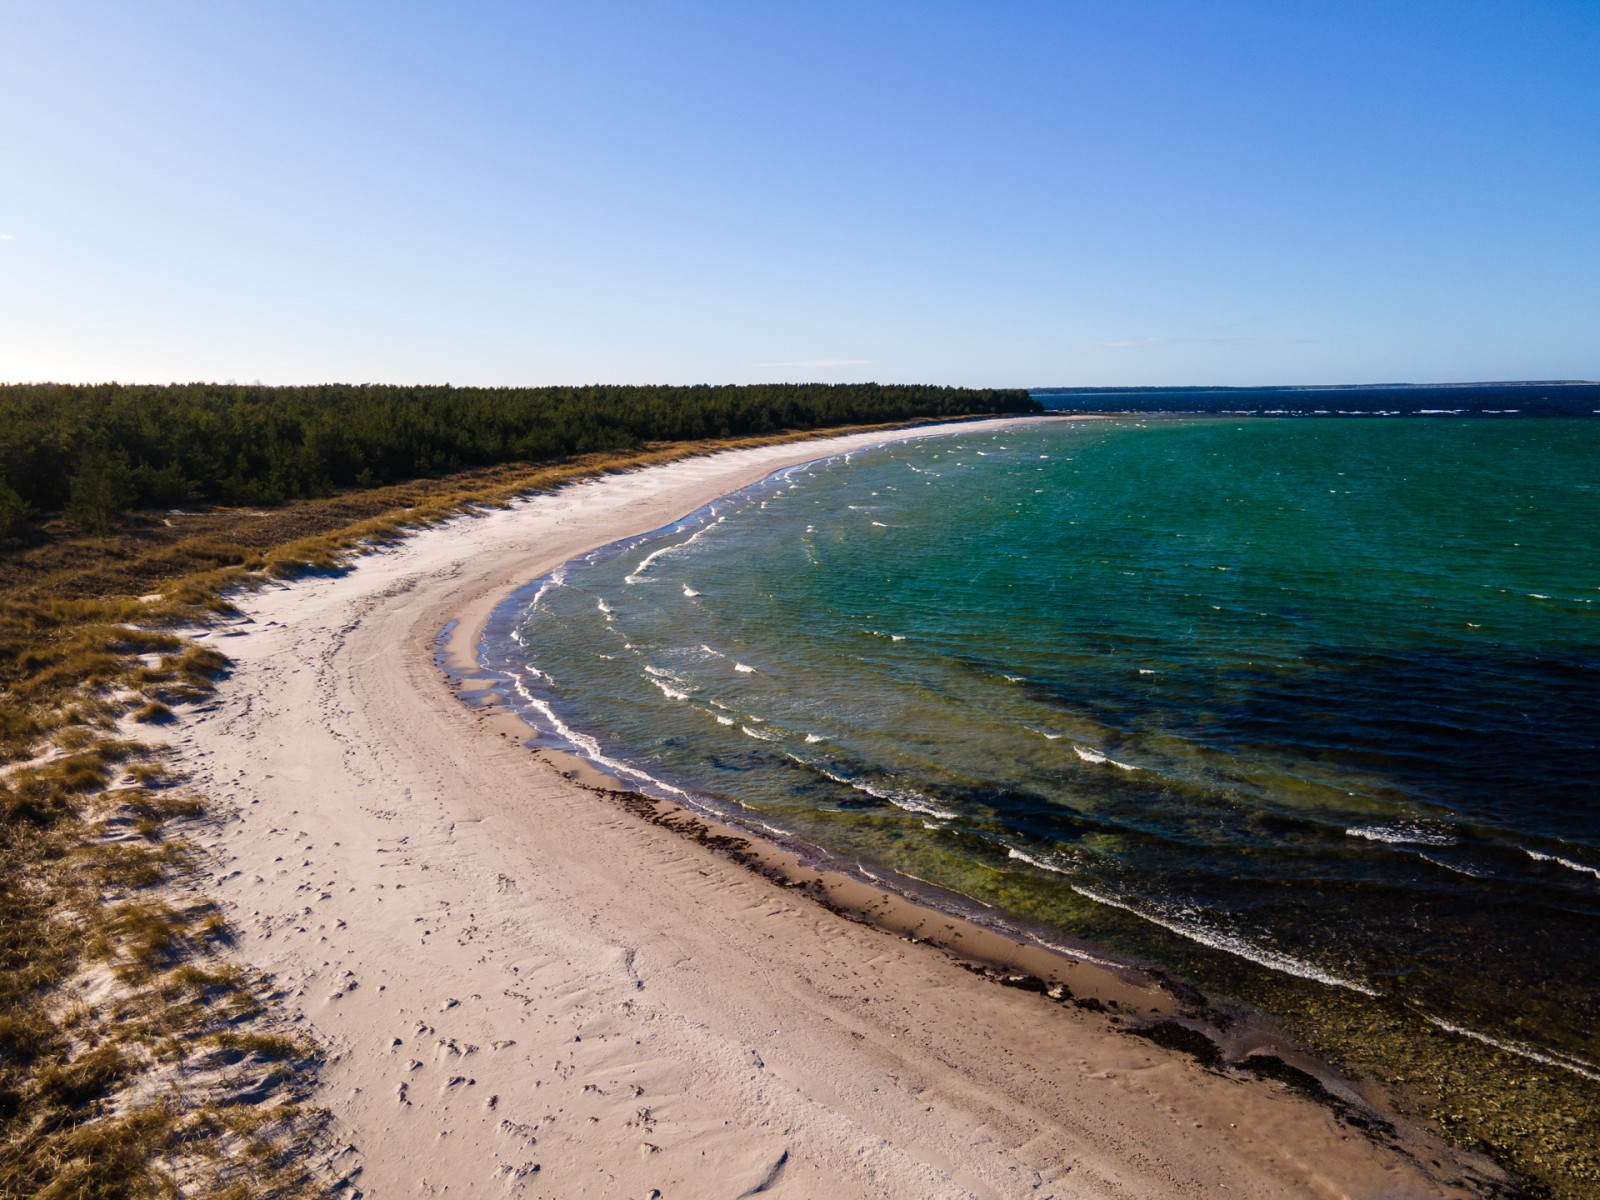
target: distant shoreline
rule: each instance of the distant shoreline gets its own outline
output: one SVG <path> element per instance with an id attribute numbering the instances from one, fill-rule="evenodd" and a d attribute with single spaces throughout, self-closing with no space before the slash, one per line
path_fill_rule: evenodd
<path id="1" fill-rule="evenodd" d="M 1526 381 L 1490 381 L 1439 383 L 1372 383 L 1350 384 L 1252 385 L 1141 385 L 1120 387 L 1100 386 L 1035 387 L 1027 389 L 1030 394 L 1085 394 L 1201 393 L 1416 391 L 1463 389 L 1495 390 L 1499 389 L 1587 387 L 1600 388 L 1600 380 L 1530 380 Z"/>
<path id="2" fill-rule="evenodd" d="M 1365 417 L 1488 418 L 1591 418 L 1600 414 L 1600 383 L 1585 381 L 1533 381 L 1512 383 L 1301 385 L 1262 387 L 1155 386 L 1031 388 L 1028 393 L 1049 411 L 1080 412 L 1118 411 L 1152 416 L 1162 414 L 1183 415 L 1324 417 L 1332 419 Z"/>

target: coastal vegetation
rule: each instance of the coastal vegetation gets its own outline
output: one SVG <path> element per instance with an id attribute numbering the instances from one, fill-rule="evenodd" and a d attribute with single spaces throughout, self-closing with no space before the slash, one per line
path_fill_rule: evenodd
<path id="1" fill-rule="evenodd" d="M 198 507 L 179 512 L 119 511 L 138 491 L 122 490 L 91 519 L 71 510 L 46 514 L 9 489 L 25 520 L 0 566 L 0 1197 L 132 1198 L 172 1194 L 292 1197 L 322 1190 L 329 1179 L 314 1176 L 325 1115 L 305 1102 L 319 1062 L 317 1048 L 286 1024 L 269 981 L 230 960 L 228 922 L 206 895 L 193 836 L 200 823 L 224 816 L 167 770 L 161 750 L 139 736 L 207 697 L 229 667 L 227 658 L 183 635 L 229 608 L 228 593 L 311 568 L 326 568 L 414 528 L 588 476 L 660 463 L 707 450 L 815 436 L 792 432 L 763 438 L 659 444 L 538 464 L 516 463 L 259 508 Z M 109 459 L 128 477 L 158 464 L 108 422 L 92 425 L 104 438 L 92 452 L 71 440 L 69 413 L 39 410 L 35 424 L 0 425 L 11 452 L 54 422 L 63 460 L 97 469 Z M 197 491 L 216 486 L 215 476 L 195 479 Z M 69 399 L 94 389 L 56 389 Z"/>
<path id="2" fill-rule="evenodd" d="M 80 530 L 105 534 L 116 516 L 127 510 L 208 503 L 261 505 L 328 495 L 341 488 L 369 487 L 512 462 L 540 462 L 595 452 L 633 450 L 650 443 L 766 435 L 780 431 L 1038 410 L 1040 405 L 1025 391 L 880 384 L 780 384 L 745 386 L 622 386 L 481 388 L 332 385 L 281 387 L 203 384 L 111 385 L 32 384 L 0 386 L 0 547 L 28 539 L 32 514 L 62 510 Z"/>

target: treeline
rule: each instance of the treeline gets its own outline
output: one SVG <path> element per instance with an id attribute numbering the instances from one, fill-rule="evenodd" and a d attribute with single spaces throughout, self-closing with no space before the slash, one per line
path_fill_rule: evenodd
<path id="1" fill-rule="evenodd" d="M 1026 391 L 901 385 L 620 386 L 484 388 L 329 385 L 299 387 L 199 384 L 156 386 L 0 385 L 0 541 L 18 539 L 35 515 L 64 511 L 85 529 L 104 530 L 119 511 L 200 503 L 268 504 L 508 462 L 550 460 L 593 451 L 628 449 L 645 442 L 678 441 L 923 418 L 1038 411 L 1039 405 Z"/>

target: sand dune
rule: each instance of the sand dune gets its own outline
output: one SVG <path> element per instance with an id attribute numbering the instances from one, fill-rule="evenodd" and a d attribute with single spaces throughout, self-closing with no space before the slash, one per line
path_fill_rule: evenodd
<path id="1" fill-rule="evenodd" d="M 810 443 L 731 452 L 592 482 L 422 533 L 336 577 L 312 577 L 241 598 L 245 620 L 207 635 L 238 664 L 212 703 L 173 729 L 179 760 L 206 793 L 235 810 L 213 831 L 214 891 L 241 932 L 239 954 L 275 975 L 289 1005 L 329 1050 L 320 1094 L 347 1149 L 336 1159 L 367 1196 L 863 1197 L 1465 1196 L 1464 1164 L 1420 1132 L 1406 1133 L 1408 1153 L 1378 1145 L 1277 1084 L 1204 1071 L 1193 1060 L 1115 1031 L 1107 1018 L 981 979 L 937 949 L 849 920 L 567 779 L 564 764 L 525 748 L 510 716 L 463 704 L 434 660 L 439 634 L 454 619 L 451 652 L 462 651 L 499 597 L 576 553 L 681 516 L 712 497 L 823 451 Z M 882 439 L 864 435 L 829 442 L 830 451 Z"/>

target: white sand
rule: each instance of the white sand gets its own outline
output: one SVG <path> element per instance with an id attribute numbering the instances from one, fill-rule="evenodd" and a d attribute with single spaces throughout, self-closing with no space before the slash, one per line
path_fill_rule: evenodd
<path id="1" fill-rule="evenodd" d="M 238 811 L 213 832 L 214 892 L 240 931 L 239 954 L 277 977 L 289 1006 L 330 1051 L 320 1090 L 359 1186 L 368 1196 L 727 1197 L 1433 1196 L 1457 1193 L 1407 1157 L 1375 1145 L 1275 1083 L 1236 1081 L 1112 1029 L 1106 1019 L 979 979 L 936 950 L 845 919 L 573 784 L 505 729 L 509 719 L 463 706 L 434 662 L 435 638 L 453 617 L 468 638 L 507 591 L 592 547 L 658 526 L 782 466 L 884 438 L 862 435 L 719 454 L 587 483 L 422 533 L 336 577 L 314 577 L 242 597 L 246 620 L 209 636 L 238 666 L 213 703 L 175 727 L 179 761 L 207 796 Z M 1436 1144 L 1415 1134 L 1418 1157 L 1452 1163 Z"/>

